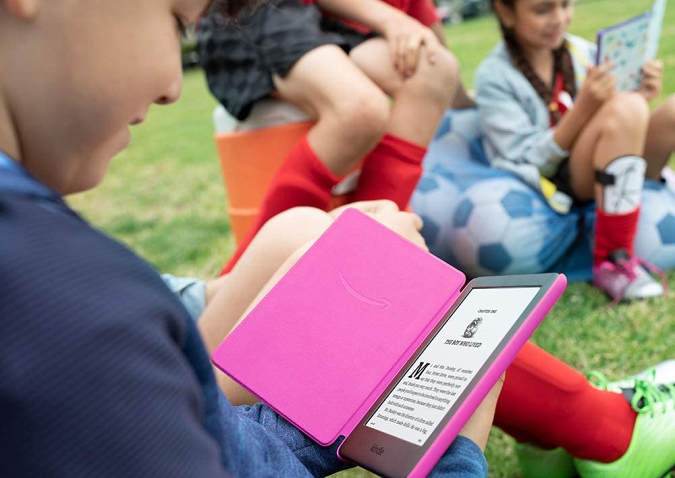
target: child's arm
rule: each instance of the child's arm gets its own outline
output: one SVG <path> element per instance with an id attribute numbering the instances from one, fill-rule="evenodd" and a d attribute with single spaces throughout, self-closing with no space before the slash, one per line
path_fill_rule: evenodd
<path id="1" fill-rule="evenodd" d="M 559 145 L 553 137 L 554 131 L 546 125 L 538 124 L 529 115 L 517 94 L 518 84 L 513 85 L 507 80 L 508 72 L 504 72 L 502 65 L 495 62 L 484 62 L 477 71 L 474 85 L 476 89 L 476 102 L 479 110 L 480 124 L 486 149 L 493 160 L 503 160 L 515 163 L 527 163 L 536 166 L 544 177 L 550 177 L 556 172 L 559 165 L 570 153 Z"/>
<path id="2" fill-rule="evenodd" d="M 616 93 L 616 79 L 610 74 L 611 64 L 607 64 L 599 67 L 592 67 L 589 71 L 586 80 L 580 88 L 575 106 L 562 117 L 555 129 L 554 139 L 562 148 L 567 150 L 571 149 L 584 127 L 602 105 Z"/>
<path id="3" fill-rule="evenodd" d="M 608 73 L 611 65 L 605 65 L 591 70 L 578 95 L 576 105 L 566 113 L 555 128 L 545 127 L 532 121 L 515 90 L 520 84 L 515 85 L 510 83 L 508 77 L 510 72 L 502 65 L 493 61 L 484 63 L 478 70 L 475 81 L 482 128 L 485 140 L 493 151 L 493 157 L 516 163 L 528 163 L 536 166 L 543 177 L 550 177 L 556 172 L 559 165 L 569 152 L 583 128 L 596 112 L 615 92 L 615 79 Z"/>

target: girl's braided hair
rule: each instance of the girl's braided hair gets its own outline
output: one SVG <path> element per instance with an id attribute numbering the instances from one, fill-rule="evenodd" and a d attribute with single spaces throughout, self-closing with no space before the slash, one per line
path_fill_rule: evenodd
<path id="1" fill-rule="evenodd" d="M 539 77 L 523 54 L 522 49 L 512 29 L 508 28 L 499 20 L 500 26 L 507 49 L 512 60 L 517 69 L 523 74 L 546 104 L 549 105 L 549 111 L 553 124 L 557 124 L 561 117 L 561 113 L 555 108 L 550 106 L 554 100 L 553 97 L 553 89 L 552 85 L 547 86 L 543 80 Z M 554 79 L 558 73 L 562 73 L 563 79 L 563 88 L 574 98 L 577 92 L 574 69 L 570 52 L 566 40 L 560 47 L 553 52 L 554 58 Z M 499 1 L 509 8 L 513 9 L 517 0 L 491 0 L 492 5 L 494 10 L 494 2 Z"/>

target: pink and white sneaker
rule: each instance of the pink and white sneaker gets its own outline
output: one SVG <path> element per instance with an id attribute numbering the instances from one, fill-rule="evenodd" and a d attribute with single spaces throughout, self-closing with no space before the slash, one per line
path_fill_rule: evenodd
<path id="1" fill-rule="evenodd" d="M 611 308 L 622 301 L 629 301 L 649 298 L 665 295 L 667 288 L 667 281 L 664 273 L 656 267 L 637 257 L 630 257 L 625 249 L 621 249 L 611 253 L 607 259 L 593 269 L 593 284 L 604 292 L 612 299 Z M 660 276 L 661 282 L 657 281 L 652 275 Z"/>

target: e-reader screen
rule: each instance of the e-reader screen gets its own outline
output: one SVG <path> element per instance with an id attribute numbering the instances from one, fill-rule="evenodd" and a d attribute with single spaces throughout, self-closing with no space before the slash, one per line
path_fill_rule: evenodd
<path id="1" fill-rule="evenodd" d="M 508 287 L 504 288 L 473 288 L 452 315 L 437 333 L 365 424 L 366 426 L 416 445 L 423 446 L 446 415 L 512 328 L 539 291 L 541 287 Z"/>

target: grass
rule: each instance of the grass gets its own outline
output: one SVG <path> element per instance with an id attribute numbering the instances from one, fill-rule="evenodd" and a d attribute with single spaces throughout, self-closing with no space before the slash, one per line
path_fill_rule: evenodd
<path id="1" fill-rule="evenodd" d="M 234 248 L 226 213 L 226 200 L 212 136 L 211 113 L 216 103 L 208 93 L 203 75 L 199 70 L 186 73 L 183 98 L 171 107 L 152 107 L 147 122 L 135 128 L 132 145 L 112 162 L 108 176 L 100 188 L 71 198 L 70 203 L 96 225 L 128 244 L 162 271 L 205 278 L 213 277 Z M 558 305 L 534 336 L 534 342 L 579 370 L 599 369 L 612 380 L 673 357 L 670 342 L 675 335 L 674 298 L 652 301 L 609 309 L 605 297 L 586 284 L 572 284 Z M 451 47 L 463 66 L 463 80 L 470 86 L 474 69 L 499 39 L 495 20 L 487 17 L 448 27 L 447 32 Z M 610 0 L 584 0 L 578 4 L 572 32 L 592 40 L 597 30 L 647 10 L 652 0 L 637 0 L 630 2 Z M 491 477 L 520 477 L 511 439 L 495 429 L 487 449 Z M 675 93 L 675 9 L 672 4 L 666 16 L 660 53 L 665 65 L 664 95 Z M 344 476 L 367 476 L 365 471 L 349 471 Z M 675 276 L 670 274 L 671 287 Z"/>

